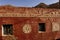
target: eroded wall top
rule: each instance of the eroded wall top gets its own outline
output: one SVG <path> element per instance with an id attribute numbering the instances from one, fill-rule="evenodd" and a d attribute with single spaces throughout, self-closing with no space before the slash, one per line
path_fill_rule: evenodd
<path id="1" fill-rule="evenodd" d="M 0 9 L 0 17 L 60 17 L 60 9 L 53 9 L 41 8 L 33 8 L 23 7 L 19 7 L 7 6 L 1 6 Z"/>

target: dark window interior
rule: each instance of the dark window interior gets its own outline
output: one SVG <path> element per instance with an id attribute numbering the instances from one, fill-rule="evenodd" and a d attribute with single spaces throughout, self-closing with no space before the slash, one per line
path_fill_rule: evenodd
<path id="1" fill-rule="evenodd" d="M 13 33 L 13 27 L 12 26 L 14 25 L 10 24 L 4 24 L 3 26 L 3 30 L 5 35 L 12 35 Z"/>
<path id="2" fill-rule="evenodd" d="M 55 40 L 60 40 L 60 38 L 58 39 Z"/>
<path id="3" fill-rule="evenodd" d="M 45 31 L 45 23 L 39 23 L 39 31 Z"/>

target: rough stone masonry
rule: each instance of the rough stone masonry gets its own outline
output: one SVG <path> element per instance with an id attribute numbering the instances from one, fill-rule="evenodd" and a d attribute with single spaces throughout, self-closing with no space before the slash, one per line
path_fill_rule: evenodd
<path id="1" fill-rule="evenodd" d="M 26 7 L 13 7 L 13 6 L 2 6 L 0 7 L 0 40 L 57 40 L 57 39 L 60 39 L 60 9 L 48 9 L 48 8 L 26 8 Z M 7 32 L 7 29 L 10 29 L 8 30 L 8 34 L 4 34 L 4 32 L 6 33 Z M 5 29 L 5 31 L 4 31 L 4 26 L 3 25 L 5 25 L 5 28 L 7 27 L 7 29 Z M 12 33 L 12 35 L 10 34 L 10 31 L 13 31 L 11 32 Z M 9 27 L 12 27 L 13 29 L 9 28 Z M 9 25 L 9 27 L 6 26 Z M 41 28 L 41 27 L 44 27 L 44 28 Z M 41 26 L 41 24 L 43 25 Z M 12 26 L 10 26 L 11 24 Z M 9 30 L 11 30 L 9 31 Z M 40 25 L 39 24 L 40 24 Z M 44 30 L 43 29 L 44 29 Z M 43 31 L 42 31 L 43 30 Z"/>

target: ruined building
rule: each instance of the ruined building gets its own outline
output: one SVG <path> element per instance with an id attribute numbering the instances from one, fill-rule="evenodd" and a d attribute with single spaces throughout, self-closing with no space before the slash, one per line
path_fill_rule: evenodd
<path id="1" fill-rule="evenodd" d="M 49 8 L 51 9 L 45 8 L 34 8 L 20 7 L 6 6 L 0 6 L 0 40 L 60 40 L 60 9 L 53 9 Z"/>

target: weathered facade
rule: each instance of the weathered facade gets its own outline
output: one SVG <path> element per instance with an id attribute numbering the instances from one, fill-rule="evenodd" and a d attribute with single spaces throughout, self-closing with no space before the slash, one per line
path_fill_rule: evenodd
<path id="1" fill-rule="evenodd" d="M 32 8 L 18 7 L 5 6 L 1 6 L 3 7 L 0 7 L 0 40 L 55 40 L 60 39 L 60 9 L 49 9 L 45 8 L 47 9 L 39 8 Z M 10 29 L 9 30 L 9 28 L 10 28 Z M 5 30 L 5 31 L 4 32 L 4 30 Z"/>

